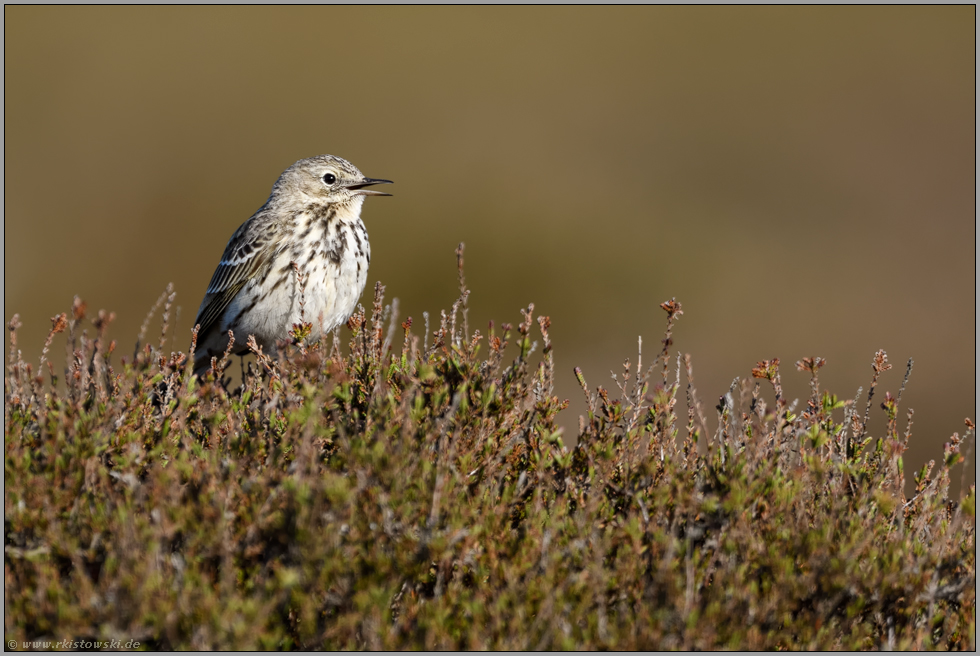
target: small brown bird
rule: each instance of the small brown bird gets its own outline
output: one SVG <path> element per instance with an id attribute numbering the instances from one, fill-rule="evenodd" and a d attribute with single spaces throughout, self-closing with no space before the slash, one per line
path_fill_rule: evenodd
<path id="1" fill-rule="evenodd" d="M 370 253 L 367 231 L 359 216 L 365 196 L 390 196 L 367 187 L 392 181 L 366 177 L 348 161 L 328 154 L 297 161 L 280 175 L 266 203 L 232 235 L 208 287 L 195 321 L 199 326 L 194 368 L 199 377 L 210 368 L 212 356 L 220 357 L 228 345 L 228 330 L 235 335 L 234 354 L 247 353 L 246 340 L 251 334 L 266 353 L 275 353 L 277 340 L 285 339 L 293 324 L 301 322 L 300 287 L 294 262 L 305 282 L 303 317 L 312 324 L 313 340 L 348 320 L 366 284 Z"/>

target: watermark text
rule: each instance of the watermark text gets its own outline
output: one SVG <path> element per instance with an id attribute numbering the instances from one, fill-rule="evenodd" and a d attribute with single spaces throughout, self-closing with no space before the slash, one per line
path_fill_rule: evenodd
<path id="1" fill-rule="evenodd" d="M 56 650 L 105 649 L 140 649 L 141 641 L 133 640 L 124 641 L 118 640 L 63 640 L 59 641 L 43 640 L 25 641 L 7 640 L 6 647 L 11 650 Z"/>

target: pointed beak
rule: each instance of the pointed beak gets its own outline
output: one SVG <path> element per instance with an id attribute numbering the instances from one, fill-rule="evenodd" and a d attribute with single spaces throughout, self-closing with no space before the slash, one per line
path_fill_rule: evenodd
<path id="1" fill-rule="evenodd" d="M 391 180 L 365 178 L 361 181 L 346 186 L 347 189 L 358 191 L 358 195 L 369 196 L 391 196 L 392 194 L 374 190 L 366 189 L 366 187 L 379 184 L 392 184 Z"/>

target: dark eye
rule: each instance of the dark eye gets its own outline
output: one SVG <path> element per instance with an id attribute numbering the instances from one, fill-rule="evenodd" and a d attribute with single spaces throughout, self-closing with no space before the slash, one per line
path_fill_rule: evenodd
<path id="1" fill-rule="evenodd" d="M 328 184 L 332 184 L 336 182 L 337 179 L 335 175 L 331 173 L 328 173 L 323 176 L 323 181 Z"/>

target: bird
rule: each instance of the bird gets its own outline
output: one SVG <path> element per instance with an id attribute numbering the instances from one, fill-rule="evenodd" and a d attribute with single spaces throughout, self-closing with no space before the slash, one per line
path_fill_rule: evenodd
<path id="1" fill-rule="evenodd" d="M 226 246 L 201 303 L 195 323 L 197 332 L 193 371 L 200 378 L 210 369 L 212 357 L 221 357 L 229 345 L 228 331 L 233 331 L 233 354 L 243 355 L 248 352 L 247 342 L 250 335 L 266 354 L 277 353 L 277 341 L 286 339 L 294 323 L 311 323 L 309 339 L 314 340 L 345 322 L 352 314 L 365 287 L 371 254 L 367 231 L 359 215 L 366 196 L 392 196 L 369 187 L 393 181 L 367 177 L 347 160 L 327 154 L 298 160 L 280 175 L 264 205 L 235 231 Z"/>

